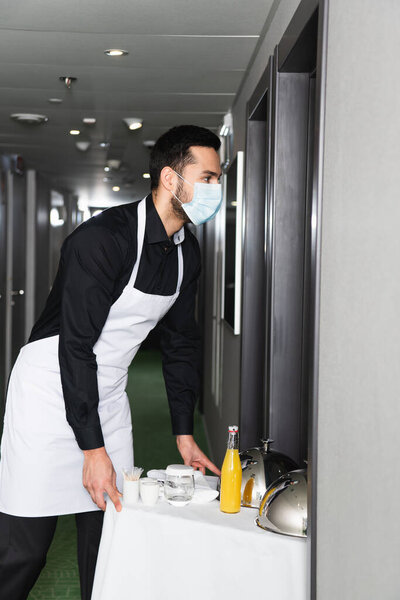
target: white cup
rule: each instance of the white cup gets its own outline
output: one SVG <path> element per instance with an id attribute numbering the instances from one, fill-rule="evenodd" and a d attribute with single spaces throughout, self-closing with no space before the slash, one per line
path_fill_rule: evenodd
<path id="1" fill-rule="evenodd" d="M 138 503 L 139 499 L 139 480 L 132 481 L 124 479 L 123 484 L 123 498 L 125 506 L 130 506 Z"/>
<path id="2" fill-rule="evenodd" d="M 158 482 L 151 478 L 144 478 L 140 480 L 140 494 L 142 501 L 145 506 L 154 506 L 158 502 L 159 496 L 159 490 L 160 486 Z"/>

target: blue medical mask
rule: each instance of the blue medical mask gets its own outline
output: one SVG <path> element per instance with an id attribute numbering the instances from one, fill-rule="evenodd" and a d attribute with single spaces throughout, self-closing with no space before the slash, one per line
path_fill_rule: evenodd
<path id="1" fill-rule="evenodd" d="M 198 225 L 202 224 L 213 218 L 216 215 L 220 208 L 222 203 L 222 193 L 221 184 L 211 184 L 196 182 L 194 185 L 188 181 L 175 171 L 174 171 L 180 178 L 190 184 L 194 189 L 194 194 L 192 199 L 190 202 L 184 203 L 172 192 L 174 196 L 181 204 L 183 209 L 193 224 Z"/>

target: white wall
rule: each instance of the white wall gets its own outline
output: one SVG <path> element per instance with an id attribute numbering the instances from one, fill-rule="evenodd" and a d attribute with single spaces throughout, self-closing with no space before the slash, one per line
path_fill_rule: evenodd
<path id="1" fill-rule="evenodd" d="M 396 0 L 330 0 L 329 15 L 323 191 L 318 439 L 317 556 L 317 600 L 398 600 L 400 596 L 399 560 L 400 556 L 400 485 L 399 468 L 400 446 L 400 179 L 400 83 L 398 63 L 400 59 L 400 2 Z M 274 0 L 266 33 L 233 106 L 235 152 L 245 149 L 246 103 L 299 4 L 298 0 Z M 230 407 L 231 415 L 237 410 L 239 374 L 232 366 L 238 364 L 240 346 L 229 331 L 223 331 L 224 352 L 233 362 L 224 361 L 224 394 L 233 401 Z M 211 441 L 218 455 L 223 451 L 219 441 L 225 434 L 221 423 L 213 421 Z"/>
<path id="2" fill-rule="evenodd" d="M 400 486 L 399 467 L 400 445 L 400 196 L 400 86 L 398 65 L 400 54 L 400 3 L 396 0 L 331 0 L 329 12 L 325 144 L 323 188 L 320 359 L 318 447 L 317 598 L 321 600 L 398 600 L 400 596 L 399 562 L 400 558 Z"/>

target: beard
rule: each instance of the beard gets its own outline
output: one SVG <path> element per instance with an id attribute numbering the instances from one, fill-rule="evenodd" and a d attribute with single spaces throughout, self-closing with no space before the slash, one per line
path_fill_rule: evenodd
<path id="1" fill-rule="evenodd" d="M 171 206 L 173 214 L 185 223 L 189 223 L 191 222 L 188 216 L 182 207 L 181 203 L 172 195 L 171 202 Z M 183 188 L 183 183 L 180 178 L 176 189 L 175 194 L 183 203 L 189 202 L 191 200 L 186 193 Z"/>

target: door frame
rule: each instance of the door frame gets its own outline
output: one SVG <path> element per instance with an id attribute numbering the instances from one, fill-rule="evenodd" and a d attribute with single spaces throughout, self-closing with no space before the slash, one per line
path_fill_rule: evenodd
<path id="1" fill-rule="evenodd" d="M 320 307 L 321 249 L 323 175 L 324 149 L 326 85 L 327 73 L 327 56 L 329 0 L 302 0 L 278 46 L 278 68 L 282 67 L 295 45 L 302 31 L 314 12 L 318 9 L 318 23 L 315 98 L 315 121 L 311 213 L 311 263 L 310 328 L 309 346 L 310 358 L 309 387 L 310 391 L 309 404 L 308 435 L 308 529 L 307 545 L 308 565 L 308 595 L 311 600 L 317 600 L 317 472 L 318 450 L 318 410 Z"/>

